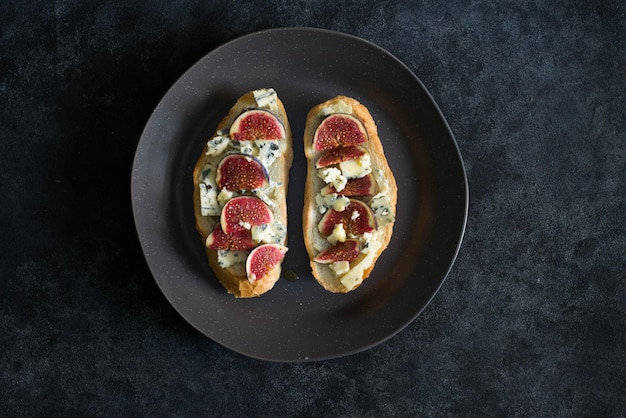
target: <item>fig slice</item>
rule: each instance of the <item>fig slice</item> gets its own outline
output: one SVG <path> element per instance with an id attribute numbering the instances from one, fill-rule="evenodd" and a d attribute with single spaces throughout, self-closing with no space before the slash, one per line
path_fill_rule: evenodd
<path id="1" fill-rule="evenodd" d="M 246 260 L 246 272 L 248 280 L 252 283 L 266 278 L 272 275 L 279 276 L 276 273 L 275 269 L 279 268 L 285 255 L 288 250 L 285 246 L 278 244 L 263 244 L 252 250 Z"/>
<path id="2" fill-rule="evenodd" d="M 357 260 L 360 254 L 360 245 L 358 239 L 349 239 L 343 242 L 339 242 L 327 248 L 318 254 L 313 260 L 318 263 L 327 264 L 340 261 L 344 261 L 351 262 Z"/>
<path id="3" fill-rule="evenodd" d="M 351 115 L 345 114 L 332 114 L 324 119 L 320 124 L 317 129 L 314 136 L 313 143 L 315 151 L 322 151 L 340 147 L 345 147 L 355 145 L 366 142 L 367 138 L 367 133 L 361 121 Z"/>
<path id="4" fill-rule="evenodd" d="M 331 149 L 326 151 L 318 160 L 316 164 L 316 168 L 321 168 L 341 163 L 342 162 L 359 158 L 366 154 L 366 150 L 361 147 L 357 145 L 352 146 L 348 146 L 336 148 Z"/>
<path id="5" fill-rule="evenodd" d="M 225 204 L 220 217 L 220 223 L 223 230 L 226 234 L 236 233 L 245 230 L 251 230 L 252 227 L 271 223 L 273 219 L 272 213 L 268 206 L 263 201 L 256 197 L 248 196 L 239 196 L 231 199 Z"/>
<path id="6" fill-rule="evenodd" d="M 336 224 L 342 224 L 345 231 L 352 237 L 362 235 L 367 232 L 372 232 L 376 227 L 376 220 L 373 212 L 369 206 L 363 202 L 355 199 L 350 199 L 350 202 L 343 211 L 338 211 L 333 208 L 329 209 L 323 216 L 318 226 L 318 230 L 322 235 L 327 236 L 331 235 L 334 229 Z"/>
<path id="7" fill-rule="evenodd" d="M 327 195 L 335 193 L 343 195 L 347 197 L 363 197 L 375 194 L 376 188 L 376 183 L 373 175 L 370 173 L 361 178 L 348 179 L 348 180 L 344 188 L 339 193 L 332 184 L 325 186 L 321 191 L 321 195 Z"/>
<path id="8" fill-rule="evenodd" d="M 267 186 L 269 182 L 269 174 L 263 164 L 256 158 L 250 155 L 244 154 L 230 154 L 221 160 L 218 166 L 216 178 L 217 186 L 226 190 L 231 191 L 252 190 Z"/>
<path id="9" fill-rule="evenodd" d="M 232 140 L 238 141 L 261 140 L 279 140 L 285 138 L 285 131 L 284 127 L 277 117 L 268 111 L 257 109 L 253 109 L 245 112 L 237 117 L 231 126 L 230 131 L 230 136 Z"/>
<path id="10" fill-rule="evenodd" d="M 228 250 L 239 251 L 253 248 L 258 244 L 252 239 L 252 235 L 251 231 L 246 229 L 228 234 L 224 233 L 221 224 L 217 223 L 212 232 L 207 238 L 206 243 L 207 248 L 215 250 Z"/>

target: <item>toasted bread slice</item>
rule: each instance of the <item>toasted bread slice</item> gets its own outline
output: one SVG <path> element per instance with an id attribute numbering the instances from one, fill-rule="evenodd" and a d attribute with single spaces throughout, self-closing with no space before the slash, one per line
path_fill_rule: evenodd
<path id="1" fill-rule="evenodd" d="M 284 105 L 273 89 L 260 89 L 246 93 L 240 97 L 217 127 L 214 134 L 207 142 L 193 172 L 193 198 L 196 227 L 201 236 L 203 243 L 207 244 L 207 239 L 220 223 L 222 209 L 227 201 L 237 196 L 255 196 L 264 201 L 272 214 L 273 221 L 257 231 L 255 240 L 259 246 L 265 243 L 274 243 L 286 245 L 287 217 L 286 196 L 290 170 L 293 158 L 292 137 L 291 130 Z M 246 259 L 251 250 L 211 249 L 206 247 L 208 262 L 221 284 L 236 297 L 246 298 L 258 296 L 270 290 L 279 278 L 281 271 L 279 266 L 257 280 L 249 279 L 246 270 Z M 216 173 L 220 163 L 226 155 L 242 154 L 251 156 L 262 164 L 269 181 L 265 185 L 254 190 L 239 190 L 231 191 L 219 186 L 216 180 Z M 232 135 L 231 128 L 240 115 L 252 110 L 268 112 L 278 119 L 284 131 L 284 138 L 277 140 L 240 140 Z"/>
<path id="2" fill-rule="evenodd" d="M 370 274 L 376 262 L 391 240 L 395 218 L 397 199 L 397 187 L 395 179 L 386 159 L 376 125 L 368 109 L 353 98 L 338 96 L 312 108 L 307 115 L 304 136 L 304 149 L 307 160 L 307 174 L 304 193 L 303 230 L 305 245 L 310 258 L 310 264 L 314 278 L 327 290 L 336 293 L 345 293 L 356 289 Z M 367 204 L 372 210 L 376 223 L 371 232 L 352 234 L 348 231 L 344 236 L 333 233 L 329 236 L 321 233 L 319 225 L 326 211 L 343 209 L 351 213 L 350 204 L 344 209 L 343 207 L 347 201 L 343 196 L 339 186 L 334 190 L 338 193 L 322 195 L 322 190 L 327 186 L 328 177 L 322 179 L 323 175 L 316 165 L 319 159 L 328 150 L 318 150 L 314 144 L 316 131 L 324 119 L 334 114 L 347 114 L 359 120 L 367 133 L 365 142 L 357 144 L 369 155 L 371 175 L 375 182 L 374 192 L 366 196 L 351 197 Z M 342 241 L 351 238 L 357 238 L 360 244 L 358 257 L 349 261 L 341 261 L 334 263 L 314 261 L 321 252 L 332 246 L 337 240 Z M 353 214 L 354 218 L 358 218 L 358 214 Z M 347 146 L 339 144 L 338 147 Z"/>

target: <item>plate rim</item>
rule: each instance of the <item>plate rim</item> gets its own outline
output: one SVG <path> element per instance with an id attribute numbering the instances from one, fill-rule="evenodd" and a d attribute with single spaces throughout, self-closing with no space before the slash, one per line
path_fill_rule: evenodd
<path id="1" fill-rule="evenodd" d="M 320 361 L 344 357 L 368 350 L 390 339 L 401 332 L 418 317 L 430 304 L 448 278 L 458 256 L 465 236 L 469 213 L 470 192 L 466 168 L 456 137 L 442 111 L 430 92 L 419 78 L 407 65 L 386 49 L 370 41 L 351 34 L 322 28 L 299 26 L 264 29 L 251 32 L 234 38 L 212 49 L 197 60 L 190 66 L 168 87 L 147 119 L 138 141 L 132 162 L 130 177 L 131 204 L 136 233 L 141 246 L 142 254 L 150 272 L 160 291 L 172 307 L 184 320 L 205 337 L 222 346 L 234 352 L 248 357 L 266 361 L 296 363 L 301 362 Z M 374 339 L 371 343 L 349 350 L 345 350 L 334 354 L 294 359 L 275 358 L 270 356 L 252 353 L 234 345 L 220 341 L 209 335 L 193 323 L 176 304 L 162 286 L 150 262 L 138 220 L 137 183 L 136 172 L 141 146 L 152 119 L 157 115 L 166 99 L 187 74 L 210 57 L 233 45 L 258 36 L 266 36 L 280 32 L 297 32 L 318 33 L 346 38 L 353 42 L 364 44 L 380 52 L 400 66 L 420 88 L 437 114 L 450 138 L 455 153 L 454 157 L 459 165 L 459 170 L 462 175 L 464 196 L 462 219 L 453 253 L 446 266 L 437 285 L 423 304 L 408 320 L 398 326 L 391 332 L 381 337 Z"/>

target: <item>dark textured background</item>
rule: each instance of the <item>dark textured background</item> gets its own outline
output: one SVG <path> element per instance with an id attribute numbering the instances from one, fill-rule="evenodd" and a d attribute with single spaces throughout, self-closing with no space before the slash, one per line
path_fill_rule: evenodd
<path id="1" fill-rule="evenodd" d="M 617 0 L 600 2 L 380 1 L 267 1 L 85 2 L 4 2 L 0 14 L 0 196 L 0 416 L 112 416 L 125 415 L 219 416 L 227 412 L 241 416 L 413 416 L 417 415 L 616 416 L 626 413 L 626 3 Z M 373 349 L 340 359 L 308 364 L 271 364 L 238 355 L 202 336 L 178 316 L 159 291 L 144 262 L 134 229 L 128 190 L 132 158 L 143 127 L 162 95 L 189 66 L 220 44 L 256 30 L 285 26 L 316 26 L 356 35 L 382 46 L 407 64 L 431 91 L 455 133 L 467 170 L 471 197 L 465 241 L 450 275 L 428 309 L 401 333 Z"/>

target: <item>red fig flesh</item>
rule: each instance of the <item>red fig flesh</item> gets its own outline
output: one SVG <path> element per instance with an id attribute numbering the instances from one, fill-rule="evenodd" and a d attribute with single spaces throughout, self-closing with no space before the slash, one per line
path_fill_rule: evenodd
<path id="1" fill-rule="evenodd" d="M 362 123 L 354 117 L 346 114 L 332 114 L 323 120 L 316 130 L 314 137 L 313 144 L 316 151 L 328 150 L 334 148 L 356 145 L 367 141 L 367 136 L 366 131 Z"/>
<path id="2" fill-rule="evenodd" d="M 332 208 L 327 211 L 322 218 L 318 226 L 320 233 L 325 236 L 331 235 L 334 229 L 336 224 L 343 224 L 344 231 L 353 236 L 358 236 L 368 232 L 372 232 L 376 227 L 376 222 L 374 214 L 369 206 L 363 202 L 351 198 L 349 205 L 342 211 L 337 211 Z"/>
<path id="3" fill-rule="evenodd" d="M 281 263 L 284 258 L 285 254 L 288 250 L 287 247 L 277 244 L 263 244 L 251 251 L 246 261 L 246 272 L 249 281 L 253 282 L 264 279 L 267 275 Z"/>
<path id="4" fill-rule="evenodd" d="M 235 232 L 239 232 L 243 230 L 249 230 L 254 226 L 271 223 L 273 219 L 272 212 L 264 202 L 258 198 L 249 196 L 242 196 L 233 198 L 226 203 L 222 211 L 220 218 L 220 223 L 223 230 L 227 235 Z"/>
<path id="5" fill-rule="evenodd" d="M 231 191 L 250 190 L 258 189 L 267 185 L 269 181 L 269 176 L 266 169 L 260 161 L 252 156 L 244 154 L 231 154 L 222 159 L 218 166 L 216 179 L 218 187 Z"/>
<path id="6" fill-rule="evenodd" d="M 318 254 L 314 259 L 315 262 L 326 264 L 341 261 L 346 261 L 351 262 L 356 260 L 360 254 L 360 247 L 358 239 L 349 239 L 344 242 L 339 242 L 329 247 Z"/>
<path id="7" fill-rule="evenodd" d="M 208 237 L 206 243 L 207 248 L 215 250 L 228 250 L 239 251 L 254 248 L 257 244 L 252 238 L 251 231 L 245 229 L 241 231 L 234 232 L 229 234 L 225 234 L 220 224 L 217 224 L 212 232 Z"/>
<path id="8" fill-rule="evenodd" d="M 325 152 L 318 160 L 316 164 L 316 168 L 321 168 L 337 164 L 341 162 L 356 159 L 366 154 L 366 150 L 359 146 L 347 146 L 345 147 L 334 148 Z"/>
<path id="9" fill-rule="evenodd" d="M 326 186 L 321 190 L 322 195 L 326 195 L 336 193 L 349 197 L 359 197 L 370 196 L 374 194 L 376 189 L 376 183 L 372 174 L 371 173 L 361 178 L 349 179 L 348 180 L 345 187 L 339 193 L 332 184 Z"/>
<path id="10" fill-rule="evenodd" d="M 255 109 L 246 111 L 237 117 L 230 128 L 230 133 L 231 139 L 238 141 L 259 140 L 279 140 L 285 138 L 285 130 L 281 122 L 271 113 L 264 110 Z"/>

